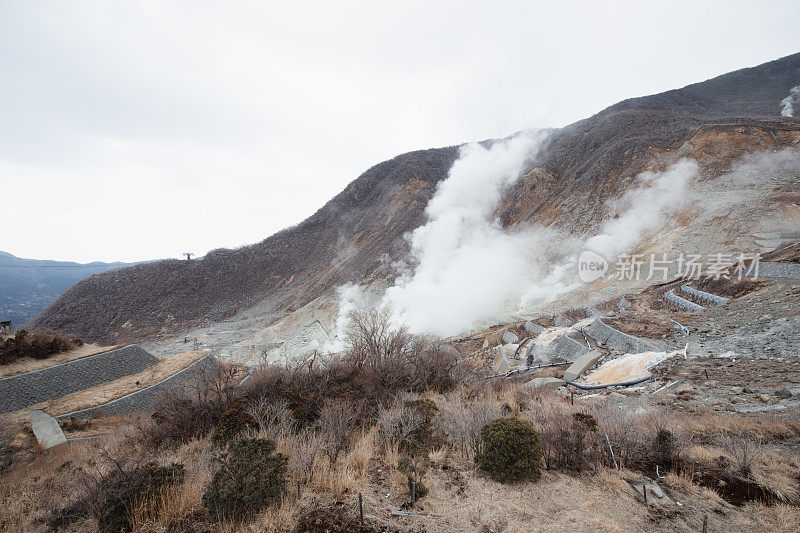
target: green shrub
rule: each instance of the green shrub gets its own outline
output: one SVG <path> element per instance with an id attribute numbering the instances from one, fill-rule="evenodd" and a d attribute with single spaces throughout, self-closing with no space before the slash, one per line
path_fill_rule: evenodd
<path id="1" fill-rule="evenodd" d="M 494 480 L 504 483 L 521 481 L 531 479 L 538 479 L 540 475 L 539 469 L 542 461 L 542 454 L 538 436 L 531 423 L 514 418 L 503 418 L 492 421 L 481 429 L 481 436 L 484 446 L 483 451 L 476 458 L 479 467 L 490 475 Z"/>
<path id="2" fill-rule="evenodd" d="M 429 491 L 427 487 L 423 484 L 422 479 L 428 467 L 427 457 L 420 459 L 405 457 L 401 457 L 398 462 L 398 470 L 407 476 L 408 491 L 410 499 L 414 494 L 417 501 L 427 495 Z"/>
<path id="3" fill-rule="evenodd" d="M 232 403 L 229 409 L 221 414 L 217 423 L 213 437 L 214 441 L 218 444 L 223 444 L 229 442 L 245 429 L 258 427 L 255 419 L 248 413 L 249 403 L 247 399 L 243 398 L 239 398 Z"/>
<path id="4" fill-rule="evenodd" d="M 415 455 L 422 454 L 441 445 L 441 439 L 437 438 L 433 426 L 433 421 L 434 417 L 439 410 L 436 404 L 433 400 L 426 398 L 406 401 L 403 405 L 404 409 L 418 413 L 421 417 L 419 426 L 410 434 L 407 443 L 401 443 L 406 450 Z"/>
<path id="5" fill-rule="evenodd" d="M 577 422 L 582 423 L 591 431 L 596 431 L 598 426 L 596 418 L 592 415 L 584 413 L 579 412 L 575 412 L 573 415 L 574 420 Z"/>
<path id="6" fill-rule="evenodd" d="M 282 494 L 285 488 L 285 475 L 288 458 L 282 454 L 274 454 L 275 444 L 270 440 L 258 438 L 242 438 L 230 444 L 227 453 L 223 455 L 223 462 L 203 497 L 203 505 L 219 519 L 228 519 L 241 520 L 263 509 Z"/>

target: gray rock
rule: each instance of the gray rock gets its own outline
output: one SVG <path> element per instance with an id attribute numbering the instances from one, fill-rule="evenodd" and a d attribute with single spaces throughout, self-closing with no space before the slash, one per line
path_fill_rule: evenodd
<path id="1" fill-rule="evenodd" d="M 655 351 L 653 345 L 642 339 L 626 334 L 607 325 L 598 318 L 586 329 L 586 333 L 602 344 L 606 344 L 614 348 L 621 353 L 636 353 L 648 351 Z"/>
<path id="2" fill-rule="evenodd" d="M 512 332 L 508 330 L 505 330 L 502 335 L 501 339 L 504 344 L 519 343 L 519 339 L 517 335 Z"/>
<path id="3" fill-rule="evenodd" d="M 564 380 L 573 381 L 585 373 L 589 369 L 593 367 L 603 355 L 599 350 L 593 350 L 579 357 L 564 373 Z"/>
<path id="4" fill-rule="evenodd" d="M 529 388 L 539 388 L 548 390 L 551 389 L 555 389 L 565 384 L 564 380 L 552 377 L 541 377 L 539 378 L 535 378 L 528 382 L 524 384 L 524 387 Z"/>
<path id="5" fill-rule="evenodd" d="M 734 394 L 741 394 L 744 392 L 744 388 L 740 386 L 735 386 L 731 387 L 731 392 Z"/>
<path id="6" fill-rule="evenodd" d="M 774 394 L 777 398 L 782 399 L 788 399 L 792 397 L 792 395 L 791 391 L 786 388 L 783 388 L 776 390 Z"/>
<path id="7" fill-rule="evenodd" d="M 553 321 L 556 326 L 562 327 L 566 327 L 570 326 L 574 323 L 573 322 L 562 315 L 559 315 L 555 317 Z"/>
<path id="8" fill-rule="evenodd" d="M 30 414 L 31 427 L 36 438 L 42 448 L 46 450 L 60 444 L 67 442 L 66 438 L 56 419 L 41 410 L 33 410 Z"/>

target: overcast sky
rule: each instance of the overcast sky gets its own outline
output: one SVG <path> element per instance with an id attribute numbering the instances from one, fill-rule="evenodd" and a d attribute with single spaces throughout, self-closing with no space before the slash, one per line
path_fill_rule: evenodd
<path id="1" fill-rule="evenodd" d="M 313 2 L 18 1 L 0 3 L 0 249 L 21 257 L 75 260 L 145 260 L 252 243 L 307 217 L 371 165 L 407 151 L 502 136 L 524 128 L 567 125 L 627 97 L 659 92 L 800 51 L 800 2 L 606 2 Z"/>

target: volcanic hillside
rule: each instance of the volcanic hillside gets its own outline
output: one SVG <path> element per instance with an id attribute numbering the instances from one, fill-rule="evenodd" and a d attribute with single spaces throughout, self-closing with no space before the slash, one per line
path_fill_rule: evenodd
<path id="1" fill-rule="evenodd" d="M 405 255 L 407 245 L 401 236 L 424 222 L 424 208 L 458 156 L 458 146 L 407 153 L 369 169 L 307 220 L 253 245 L 234 250 L 214 250 L 198 261 L 165 260 L 98 274 L 76 284 L 28 325 L 35 328 L 47 328 L 106 343 L 143 337 L 223 320 L 257 303 L 274 313 L 292 312 L 341 283 L 389 275 L 388 262 Z M 785 58 L 656 95 L 625 100 L 593 116 L 551 133 L 543 150 L 498 206 L 496 213 L 505 226 L 531 222 L 582 229 L 602 218 L 606 200 L 626 189 L 639 172 L 673 162 L 679 150 L 690 150 L 693 158 L 704 161 L 703 172 L 716 173 L 744 152 L 796 145 L 800 136 L 800 119 L 780 116 L 780 102 L 800 80 L 800 53 Z"/>

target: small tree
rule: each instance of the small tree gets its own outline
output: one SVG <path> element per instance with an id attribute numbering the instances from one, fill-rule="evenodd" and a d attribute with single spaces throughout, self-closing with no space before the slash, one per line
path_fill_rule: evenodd
<path id="1" fill-rule="evenodd" d="M 203 497 L 205 507 L 219 518 L 242 519 L 263 509 L 282 494 L 285 488 L 285 475 L 288 458 L 282 454 L 273 454 L 276 445 L 270 440 L 258 438 L 242 438 L 232 443 L 223 457 L 223 464 L 214 475 L 211 483 Z"/>
<path id="2" fill-rule="evenodd" d="M 485 471 L 496 481 L 504 483 L 538 479 L 540 475 L 539 469 L 542 461 L 542 455 L 538 436 L 531 423 L 514 418 L 501 418 L 493 421 L 482 428 L 481 435 L 484 445 L 483 452 L 478 455 L 476 459 L 480 468 Z"/>

